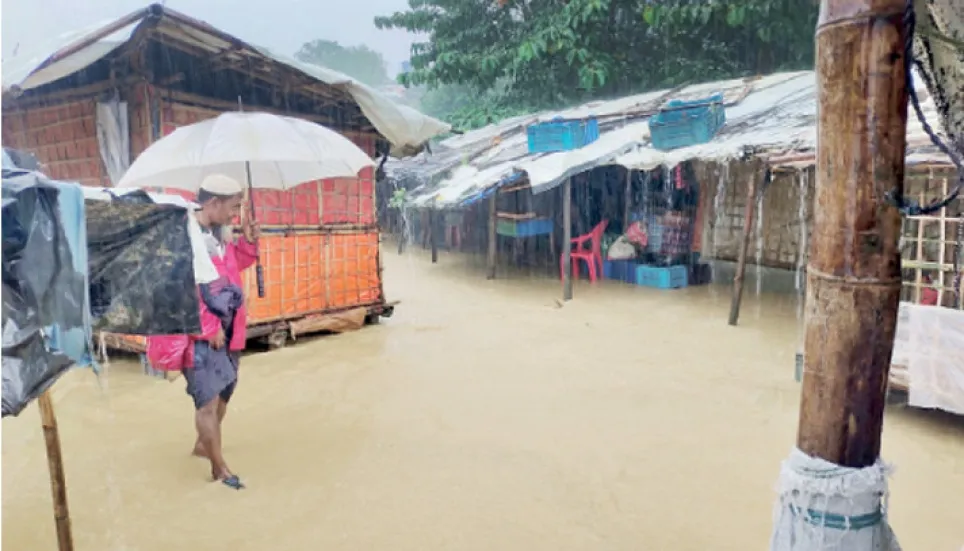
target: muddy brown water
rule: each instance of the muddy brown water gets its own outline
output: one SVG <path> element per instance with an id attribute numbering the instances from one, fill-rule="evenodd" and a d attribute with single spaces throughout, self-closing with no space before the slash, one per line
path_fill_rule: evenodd
<path id="1" fill-rule="evenodd" d="M 403 301 L 392 319 L 354 333 L 300 341 L 276 352 L 251 354 L 243 360 L 240 386 L 226 422 L 226 457 L 250 487 L 239 493 L 207 481 L 207 464 L 188 455 L 193 441 L 192 409 L 181 380 L 171 383 L 144 377 L 134 363 L 115 361 L 100 384 L 89 372 L 74 371 L 56 385 L 54 394 L 65 455 L 71 512 L 77 551 L 154 550 L 526 550 L 746 550 L 767 548 L 777 472 L 795 437 L 799 386 L 793 379 L 794 356 L 800 336 L 794 297 L 747 296 L 740 328 L 727 327 L 727 290 L 709 287 L 663 292 L 614 284 L 576 285 L 574 302 L 558 307 L 559 284 L 544 278 L 485 280 L 480 266 L 446 255 L 433 267 L 419 251 L 402 257 L 386 254 L 387 294 Z M 906 550 L 958 551 L 964 542 L 964 420 L 892 405 L 886 413 L 883 453 L 897 468 L 891 484 L 891 521 Z M 2 421 L 2 545 L 11 550 L 55 549 L 55 537 L 43 440 L 35 405 L 18 417 Z"/>

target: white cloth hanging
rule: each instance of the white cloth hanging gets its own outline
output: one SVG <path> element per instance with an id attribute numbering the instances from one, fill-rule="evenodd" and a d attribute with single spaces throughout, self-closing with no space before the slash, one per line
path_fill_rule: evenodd
<path id="1" fill-rule="evenodd" d="M 96 107 L 96 132 L 101 158 L 105 167 L 112 186 L 116 186 L 130 165 L 130 150 L 128 112 L 127 103 L 115 98 L 106 102 L 99 102 Z"/>

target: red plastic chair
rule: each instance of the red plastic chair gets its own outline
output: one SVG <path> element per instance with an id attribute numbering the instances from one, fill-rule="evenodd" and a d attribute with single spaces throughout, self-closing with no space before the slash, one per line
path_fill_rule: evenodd
<path id="1" fill-rule="evenodd" d="M 571 239 L 570 246 L 577 245 L 570 253 L 573 278 L 577 278 L 579 274 L 577 261 L 581 260 L 585 262 L 587 267 L 590 281 L 594 283 L 597 279 L 597 274 L 601 274 L 603 270 L 603 260 L 601 250 L 601 240 L 609 221 L 603 219 L 590 233 L 580 236 Z M 564 254 L 560 258 L 560 278 L 563 279 L 565 274 Z M 589 248 L 583 248 L 589 241 Z"/>

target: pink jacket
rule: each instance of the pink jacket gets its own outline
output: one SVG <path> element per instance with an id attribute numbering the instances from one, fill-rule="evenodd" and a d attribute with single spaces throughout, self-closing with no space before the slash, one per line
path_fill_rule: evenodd
<path id="1" fill-rule="evenodd" d="M 201 330 L 201 335 L 160 335 L 147 337 L 147 356 L 151 366 L 158 370 L 173 371 L 193 367 L 193 341 L 198 340 L 212 340 L 220 327 L 220 322 L 216 315 L 209 311 L 199 295 Z M 226 244 L 223 258 L 211 257 L 220 276 L 225 277 L 233 284 L 244 289 L 240 273 L 255 263 L 258 253 L 257 244 L 249 242 L 241 237 L 237 242 Z M 232 339 L 227 345 L 229 350 L 238 351 L 245 349 L 246 339 L 246 309 L 243 304 L 235 316 Z"/>

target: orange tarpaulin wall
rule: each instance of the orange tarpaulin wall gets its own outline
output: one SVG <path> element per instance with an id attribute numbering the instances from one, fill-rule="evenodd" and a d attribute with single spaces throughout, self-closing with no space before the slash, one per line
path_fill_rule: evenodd
<path id="1" fill-rule="evenodd" d="M 251 325 L 299 318 L 313 314 L 383 303 L 378 265 L 378 230 L 375 215 L 374 170 L 369 168 L 361 172 L 357 177 L 308 182 L 289 191 L 255 190 L 256 216 L 264 229 L 261 253 L 265 273 L 266 297 L 258 299 L 253 269 L 245 275 Z M 52 177 L 94 186 L 110 185 L 103 171 L 97 143 L 95 119 L 96 99 L 85 99 L 3 113 L 2 129 L 3 145 L 34 152 Z M 159 135 L 166 135 L 178 127 L 220 115 L 218 110 L 185 104 L 166 97 L 162 89 L 139 84 L 133 88 L 128 100 L 132 157 L 136 157 Z M 372 157 L 375 153 L 376 134 L 365 132 L 344 131 L 345 135 Z M 144 338 L 135 336 L 112 335 L 110 341 L 131 349 L 143 346 Z M 165 190 L 192 199 L 194 195 L 173 189 Z"/>
<path id="2" fill-rule="evenodd" d="M 254 270 L 249 270 L 244 274 L 248 309 L 249 324 L 258 324 L 282 320 L 319 312 L 375 304 L 381 300 L 381 294 L 377 259 L 378 233 L 325 234 L 304 232 L 287 235 L 263 234 L 260 244 L 261 261 L 264 268 L 265 296 L 258 298 Z"/>

